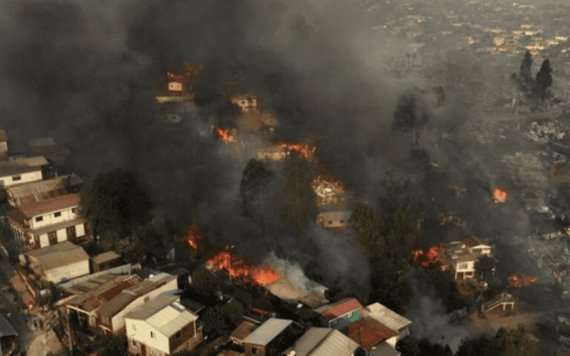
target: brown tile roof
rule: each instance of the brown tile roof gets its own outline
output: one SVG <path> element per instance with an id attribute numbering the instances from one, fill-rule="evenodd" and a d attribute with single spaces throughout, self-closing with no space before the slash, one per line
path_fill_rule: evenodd
<path id="1" fill-rule="evenodd" d="M 35 204 L 28 205 L 20 207 L 19 209 L 26 218 L 30 218 L 47 213 L 56 211 L 61 210 L 66 208 L 75 207 L 79 205 L 79 194 L 66 194 L 55 198 L 39 202 Z"/>
<path id="2" fill-rule="evenodd" d="M 353 323 L 346 328 L 345 334 L 364 348 L 369 349 L 379 344 L 384 341 L 397 335 L 397 333 L 373 318 L 367 317 Z"/>

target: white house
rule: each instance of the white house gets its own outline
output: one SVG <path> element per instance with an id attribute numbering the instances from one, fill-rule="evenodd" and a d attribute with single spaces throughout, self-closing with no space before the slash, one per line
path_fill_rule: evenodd
<path id="1" fill-rule="evenodd" d="M 480 257 L 492 255 L 492 245 L 488 242 L 476 237 L 472 236 L 460 241 L 451 242 L 444 245 L 445 257 L 446 260 L 454 272 L 454 276 L 455 280 L 464 280 L 473 279 L 475 276 L 475 268 L 476 262 Z"/>
<path id="2" fill-rule="evenodd" d="M 15 236 L 19 238 L 31 248 L 41 248 L 69 240 L 71 241 L 82 238 L 86 236 L 86 223 L 84 219 L 80 217 L 78 212 L 79 202 L 79 194 L 66 194 L 50 199 L 29 204 L 10 210 L 7 214 L 11 230 Z"/>
<path id="3" fill-rule="evenodd" d="M 394 331 L 397 335 L 396 339 L 387 342 L 395 348 L 396 342 L 410 335 L 410 329 L 412 322 L 408 319 L 379 303 L 373 303 L 375 304 L 368 305 L 363 313 L 368 317 L 376 320 L 390 329 Z"/>
<path id="4" fill-rule="evenodd" d="M 81 247 L 67 241 L 62 243 L 51 246 L 41 249 L 30 251 L 20 256 L 21 262 L 28 265 L 34 272 L 37 276 L 46 281 L 58 284 L 90 273 L 89 261 L 89 257 L 85 251 Z"/>
<path id="5" fill-rule="evenodd" d="M 179 303 L 179 296 L 160 296 L 136 309 L 125 316 L 126 333 L 129 343 L 129 355 L 169 355 L 185 351 L 191 351 L 203 341 L 202 329 L 198 327 L 197 322 L 198 317 Z"/>
<path id="6" fill-rule="evenodd" d="M 115 333 L 119 333 L 125 331 L 125 322 L 124 318 L 127 314 L 148 302 L 161 295 L 172 295 L 179 291 L 176 276 L 165 273 L 161 273 L 145 280 L 138 284 L 126 289 L 103 305 L 97 311 L 97 323 L 100 328 L 106 332 Z"/>
<path id="7" fill-rule="evenodd" d="M 334 329 L 328 328 L 312 327 L 299 339 L 295 343 L 294 347 L 287 351 L 287 355 L 304 356 L 319 355 L 352 356 L 359 347 L 357 343 L 342 333 Z"/>
<path id="8" fill-rule="evenodd" d="M 48 162 L 44 156 L 36 156 L 34 157 L 12 158 L 5 161 L 0 161 L 0 186 L 5 187 L 13 186 L 13 185 L 43 180 L 42 168 L 48 165 Z"/>

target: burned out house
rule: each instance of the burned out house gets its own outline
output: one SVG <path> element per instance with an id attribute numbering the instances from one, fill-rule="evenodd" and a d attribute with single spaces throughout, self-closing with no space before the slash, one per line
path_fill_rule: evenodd
<path id="1" fill-rule="evenodd" d="M 347 228 L 350 223 L 350 217 L 352 216 L 353 210 L 343 209 L 341 210 L 336 210 L 322 211 L 318 214 L 316 219 L 316 223 L 324 228 L 337 229 Z"/>
<path id="2" fill-rule="evenodd" d="M 289 320 L 275 318 L 271 318 L 256 329 L 243 340 L 243 345 L 246 356 L 262 356 L 275 355 L 287 348 L 290 336 L 288 332 L 292 325 L 293 321 Z"/>
<path id="3" fill-rule="evenodd" d="M 169 355 L 195 349 L 203 340 L 202 328 L 197 325 L 198 317 L 180 304 L 177 296 L 160 296 L 146 303 L 125 316 L 126 332 L 129 343 L 129 355 Z"/>
<path id="4" fill-rule="evenodd" d="M 66 241 L 73 241 L 85 239 L 88 235 L 88 231 L 86 222 L 79 214 L 79 194 L 66 194 L 50 199 L 32 203 L 12 209 L 7 214 L 9 223 L 11 230 L 15 237 L 23 243 L 25 247 L 35 249 L 54 245 Z"/>

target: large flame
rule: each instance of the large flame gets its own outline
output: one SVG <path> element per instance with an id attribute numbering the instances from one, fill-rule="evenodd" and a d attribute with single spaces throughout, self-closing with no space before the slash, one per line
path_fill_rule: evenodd
<path id="1" fill-rule="evenodd" d="M 235 130 L 219 128 L 216 128 L 216 134 L 220 140 L 224 143 L 228 144 L 229 143 L 235 143 L 237 140 L 237 135 L 235 131 Z"/>
<path id="2" fill-rule="evenodd" d="M 501 188 L 495 187 L 492 192 L 492 196 L 493 202 L 498 204 L 501 203 L 505 203 L 507 199 L 507 192 Z"/>
<path id="3" fill-rule="evenodd" d="M 292 152 L 296 152 L 300 156 L 305 159 L 309 160 L 313 159 L 316 148 L 308 145 L 303 144 L 287 143 L 281 143 L 279 146 L 287 151 Z"/>
<path id="4" fill-rule="evenodd" d="M 264 285 L 272 284 L 281 278 L 281 274 L 268 264 L 256 267 L 252 267 L 246 263 L 240 258 L 231 254 L 229 250 L 227 249 L 221 251 L 217 254 L 208 260 L 206 264 L 210 267 L 216 270 L 225 270 L 231 278 L 247 278 L 259 284 Z"/>

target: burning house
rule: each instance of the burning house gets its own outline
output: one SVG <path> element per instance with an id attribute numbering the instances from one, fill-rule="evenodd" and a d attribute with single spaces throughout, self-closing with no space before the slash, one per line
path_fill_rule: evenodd
<path id="1" fill-rule="evenodd" d="M 231 97 L 231 103 L 239 107 L 242 113 L 257 113 L 261 110 L 256 96 L 252 94 L 246 93 L 247 94 L 242 94 Z"/>

